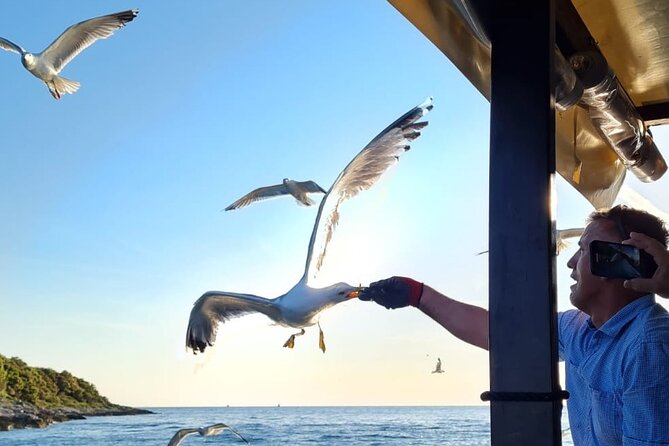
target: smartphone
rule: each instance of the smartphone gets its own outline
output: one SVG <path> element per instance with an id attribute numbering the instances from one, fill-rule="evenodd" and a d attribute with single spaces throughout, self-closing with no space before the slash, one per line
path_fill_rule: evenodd
<path id="1" fill-rule="evenodd" d="M 657 266 L 652 257 L 644 251 L 631 245 L 595 240 L 590 243 L 590 267 L 592 274 L 601 277 L 626 279 L 639 278 L 648 278 L 652 277 L 656 270 Z"/>

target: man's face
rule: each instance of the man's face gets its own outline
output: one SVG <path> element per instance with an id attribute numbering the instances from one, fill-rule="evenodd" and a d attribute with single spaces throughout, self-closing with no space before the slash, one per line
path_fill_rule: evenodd
<path id="1" fill-rule="evenodd" d="M 601 290 L 604 279 L 593 275 L 590 271 L 590 264 L 589 245 L 592 240 L 600 240 L 614 242 L 620 242 L 621 240 L 614 223 L 608 220 L 597 220 L 590 223 L 585 229 L 579 241 L 579 249 L 571 258 L 566 265 L 573 270 L 570 276 L 577 282 L 571 288 L 570 299 L 571 303 L 577 308 L 591 315 L 591 306 L 597 302 L 592 298 L 597 295 Z"/>

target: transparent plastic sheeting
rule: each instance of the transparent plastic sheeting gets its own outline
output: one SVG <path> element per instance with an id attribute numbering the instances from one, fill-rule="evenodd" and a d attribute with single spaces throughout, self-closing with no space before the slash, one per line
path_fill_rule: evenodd
<path id="1" fill-rule="evenodd" d="M 583 92 L 583 88 L 578 78 L 567 61 L 556 46 L 555 53 L 555 67 L 556 75 L 555 86 L 555 102 L 556 106 L 560 111 L 564 111 L 578 102 Z M 451 0 L 453 6 L 476 39 L 490 49 L 491 42 L 489 37 L 475 10 L 467 0 Z"/>
<path id="2" fill-rule="evenodd" d="M 584 86 L 581 102 L 588 107 L 588 114 L 594 125 L 628 169 L 634 173 L 641 181 L 650 182 L 659 179 L 667 170 L 666 163 L 652 139 L 652 135 L 639 115 L 601 54 L 594 52 L 586 52 L 573 55 L 569 62 Z"/>
<path id="3" fill-rule="evenodd" d="M 556 75 L 555 102 L 556 107 L 561 111 L 565 111 L 570 107 L 578 103 L 583 94 L 583 86 L 569 63 L 557 48 L 555 50 L 554 63 Z"/>

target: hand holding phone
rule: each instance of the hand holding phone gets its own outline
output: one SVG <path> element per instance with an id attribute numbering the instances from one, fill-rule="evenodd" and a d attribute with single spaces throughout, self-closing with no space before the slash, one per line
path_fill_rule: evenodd
<path id="1" fill-rule="evenodd" d="M 640 292 L 652 293 L 665 298 L 669 298 L 669 250 L 661 243 L 657 240 L 644 234 L 631 231 L 629 240 L 623 241 L 627 245 L 632 245 L 637 247 L 650 254 L 653 258 L 658 267 L 651 278 L 640 278 L 625 280 L 624 287 Z"/>
<path id="2" fill-rule="evenodd" d="M 622 279 L 651 278 L 657 269 L 657 265 L 652 256 L 636 247 L 631 245 L 597 240 L 593 240 L 590 244 L 590 268 L 593 275 L 602 277 Z"/>

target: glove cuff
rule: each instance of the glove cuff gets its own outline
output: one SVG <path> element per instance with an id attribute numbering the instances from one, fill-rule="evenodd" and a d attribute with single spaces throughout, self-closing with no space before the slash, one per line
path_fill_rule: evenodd
<path id="1" fill-rule="evenodd" d="M 408 304 L 414 307 L 418 307 L 421 299 L 424 287 L 424 283 L 409 279 L 404 282 L 409 286 L 409 299 Z"/>

